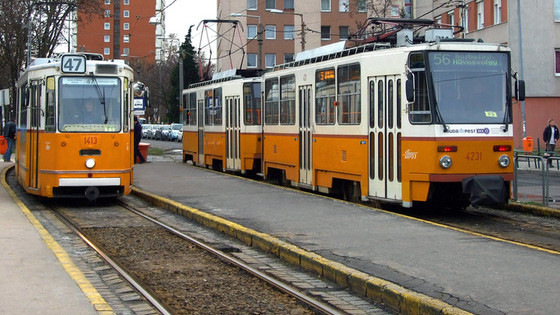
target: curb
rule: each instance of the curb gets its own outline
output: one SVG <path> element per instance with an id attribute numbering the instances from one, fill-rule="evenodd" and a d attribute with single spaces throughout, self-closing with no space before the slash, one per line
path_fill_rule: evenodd
<path id="1" fill-rule="evenodd" d="M 518 202 L 513 201 L 509 204 L 505 204 L 502 208 L 508 211 L 530 214 L 538 216 L 547 217 L 560 218 L 560 210 L 548 207 L 536 205 L 526 204 Z"/>
<path id="2" fill-rule="evenodd" d="M 439 300 L 413 291 L 385 280 L 375 277 L 313 253 L 281 240 L 270 235 L 253 230 L 219 217 L 182 204 L 172 200 L 147 192 L 136 187 L 132 187 L 132 193 L 156 206 L 163 208 L 184 216 L 193 221 L 237 239 L 249 246 L 255 247 L 268 253 L 272 254 L 289 263 L 300 267 L 334 282 L 338 285 L 348 288 L 357 294 L 383 304 L 395 311 L 404 314 L 472 314 L 463 310 Z"/>

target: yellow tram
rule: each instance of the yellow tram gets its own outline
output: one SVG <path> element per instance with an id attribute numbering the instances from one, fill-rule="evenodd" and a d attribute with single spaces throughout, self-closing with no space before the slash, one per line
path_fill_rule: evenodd
<path id="1" fill-rule="evenodd" d="M 417 41 L 408 24 L 433 25 L 434 21 L 388 19 L 378 18 L 372 22 L 403 23 L 386 42 L 376 42 L 348 48 L 344 42 L 300 53 L 293 62 L 277 66 L 261 76 L 258 103 L 260 117 L 252 130 L 262 141 L 261 145 L 240 146 L 240 156 L 259 156 L 260 170 L 265 178 L 315 191 L 337 194 L 349 200 L 373 200 L 400 204 L 406 208 L 421 202 L 439 202 L 452 205 L 481 204 L 499 204 L 507 201 L 513 176 L 513 150 L 512 99 L 524 99 L 524 82 L 512 74 L 510 49 L 503 45 L 454 39 L 452 29 L 434 28 L 427 30 L 422 41 Z M 212 166 L 211 159 L 225 160 L 224 157 L 212 157 L 211 153 L 218 147 L 225 157 L 227 146 L 233 143 L 225 132 L 231 124 L 227 117 L 231 111 L 212 111 L 230 98 L 240 98 L 244 103 L 236 108 L 233 117 L 251 117 L 251 99 L 241 79 L 226 81 L 216 81 L 189 87 L 182 95 L 189 96 L 188 113 L 199 119 L 185 127 L 184 152 L 194 160 L 199 154 L 198 165 Z M 210 134 L 216 131 L 216 125 L 209 117 L 219 122 L 220 132 L 213 141 Z"/>
<path id="2" fill-rule="evenodd" d="M 133 78 L 133 70 L 121 60 L 105 61 L 100 54 L 65 54 L 58 58 L 38 58 L 27 68 L 18 81 L 16 161 L 16 174 L 18 181 L 28 193 L 48 197 L 84 197 L 93 201 L 99 197 L 116 197 L 130 193 L 133 180 L 133 162 L 132 103 L 131 85 Z"/>

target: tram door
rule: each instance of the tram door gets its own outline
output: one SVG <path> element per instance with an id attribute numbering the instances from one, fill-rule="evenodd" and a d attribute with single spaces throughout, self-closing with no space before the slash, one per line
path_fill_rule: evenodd
<path id="1" fill-rule="evenodd" d="M 402 195 L 401 190 L 400 150 L 401 126 L 401 79 L 397 76 L 383 76 L 369 79 L 368 103 L 369 107 L 369 195 L 384 199 L 400 200 Z"/>
<path id="2" fill-rule="evenodd" d="M 204 165 L 204 109 L 205 111 L 204 104 L 204 99 L 199 99 L 198 102 L 198 111 L 197 109 L 198 117 L 198 151 L 198 164 L 196 164 L 200 166 Z"/>
<path id="3" fill-rule="evenodd" d="M 306 86 L 300 86 L 298 91 L 299 109 L 299 130 L 300 146 L 299 150 L 300 162 L 299 182 L 306 185 L 313 185 L 312 168 L 312 140 L 313 136 L 312 131 L 312 120 L 311 118 L 312 98 L 311 94 L 312 88 L 311 84 Z"/>
<path id="4" fill-rule="evenodd" d="M 226 169 L 237 170 L 241 169 L 240 144 L 240 134 L 241 130 L 240 121 L 240 99 L 237 95 L 236 97 L 226 97 Z"/>
<path id="5" fill-rule="evenodd" d="M 39 140 L 41 121 L 42 86 L 38 81 L 30 83 L 29 89 L 30 87 L 29 94 L 30 100 L 27 112 L 29 117 L 26 132 L 26 143 L 27 151 L 26 166 L 28 170 L 27 177 L 28 175 L 27 186 L 34 189 L 39 188 Z"/>

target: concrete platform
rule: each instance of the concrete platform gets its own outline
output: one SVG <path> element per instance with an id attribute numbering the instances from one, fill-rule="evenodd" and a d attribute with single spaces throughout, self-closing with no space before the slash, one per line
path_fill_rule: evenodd
<path id="1" fill-rule="evenodd" d="M 55 242 L 27 208 L 20 202 L 13 199 L 11 190 L 5 182 L 5 169 L 14 164 L 10 162 L 0 162 L 2 186 L 0 190 L 0 257 L 0 314 L 89 314 L 112 313 L 111 308 L 106 305 L 101 297 L 75 266 L 61 247 Z"/>

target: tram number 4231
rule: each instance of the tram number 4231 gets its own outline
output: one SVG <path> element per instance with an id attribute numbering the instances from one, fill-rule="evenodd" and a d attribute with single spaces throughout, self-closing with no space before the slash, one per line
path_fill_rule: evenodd
<path id="1" fill-rule="evenodd" d="M 473 161 L 478 160 L 482 160 L 482 152 L 468 152 L 465 159 Z"/>
<path id="2" fill-rule="evenodd" d="M 94 136 L 86 136 L 88 137 L 84 137 L 84 144 L 89 145 L 93 145 L 98 144 L 98 138 Z"/>

